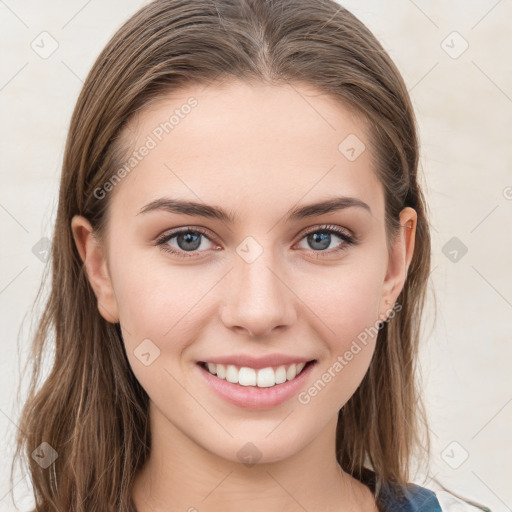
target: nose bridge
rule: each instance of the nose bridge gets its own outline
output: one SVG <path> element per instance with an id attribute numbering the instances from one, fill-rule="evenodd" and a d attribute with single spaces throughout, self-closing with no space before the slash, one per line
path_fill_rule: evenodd
<path id="1" fill-rule="evenodd" d="M 263 335 L 269 332 L 275 327 L 289 324 L 293 318 L 293 305 L 290 299 L 292 295 L 283 282 L 285 276 L 279 276 L 279 266 L 275 260 L 274 253 L 270 247 L 264 247 L 252 237 L 248 237 L 237 248 L 238 256 L 235 260 L 234 271 L 230 273 L 230 280 L 228 286 L 233 291 L 228 296 L 228 302 L 224 308 L 223 320 L 226 326 L 244 328 L 254 335 Z"/>
<path id="2" fill-rule="evenodd" d="M 276 265 L 272 265 L 271 258 L 264 258 L 262 254 L 256 261 L 249 263 L 243 261 L 238 263 L 240 280 L 239 293 L 239 297 L 240 301 L 248 301 L 252 308 L 258 308 L 262 305 L 262 309 L 270 309 L 271 303 L 277 301 L 281 302 L 280 297 L 282 290 L 277 289 L 283 285 L 277 278 L 274 271 L 270 270 Z"/>

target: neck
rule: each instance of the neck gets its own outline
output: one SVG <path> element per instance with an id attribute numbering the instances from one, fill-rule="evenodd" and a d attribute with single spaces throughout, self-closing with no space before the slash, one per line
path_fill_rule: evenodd
<path id="1" fill-rule="evenodd" d="M 250 464 L 225 459 L 201 447 L 175 426 L 171 424 L 151 402 L 150 407 L 151 437 L 151 455 L 135 478 L 132 495 L 137 512 L 183 511 L 192 512 L 204 512 L 220 510 L 224 512 L 257 512 L 263 509 L 269 512 L 293 512 L 301 510 L 376 511 L 372 494 L 367 487 L 343 471 L 335 458 L 335 437 L 337 417 L 333 418 L 319 436 L 300 451 L 285 459 L 272 462 Z"/>

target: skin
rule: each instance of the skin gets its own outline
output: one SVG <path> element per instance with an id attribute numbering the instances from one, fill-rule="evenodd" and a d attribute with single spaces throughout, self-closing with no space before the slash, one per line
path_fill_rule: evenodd
<path id="1" fill-rule="evenodd" d="M 359 333 L 387 317 L 404 284 L 414 248 L 416 212 L 408 207 L 400 213 L 400 229 L 389 250 L 386 244 L 383 188 L 375 175 L 364 123 L 336 101 L 306 86 L 269 86 L 230 82 L 221 86 L 191 87 L 171 95 L 140 112 L 123 133 L 132 150 L 140 147 L 155 128 L 193 95 L 199 103 L 110 193 L 110 216 L 106 238 L 101 243 L 93 237 L 90 222 L 77 215 L 72 220 L 73 235 L 97 299 L 99 312 L 108 322 L 120 322 L 131 368 L 150 397 L 151 456 L 134 481 L 133 496 L 139 512 L 152 511 L 340 511 L 376 511 L 370 489 L 341 470 L 335 458 L 335 433 L 338 411 L 355 392 L 370 364 L 377 338 L 371 336 L 361 351 L 307 404 L 300 404 L 296 396 L 275 407 L 261 411 L 240 408 L 225 401 L 197 376 L 196 362 L 211 356 L 241 353 L 260 355 L 277 352 L 318 360 L 303 389 L 310 387 L 350 346 Z M 233 226 L 215 219 L 158 211 L 136 215 L 150 201 L 165 196 L 216 205 L 238 216 Z M 180 227 L 202 228 L 209 233 L 191 258 L 179 258 L 162 250 L 155 242 L 158 236 Z M 288 209 L 341 195 L 356 197 L 371 206 L 371 213 L 357 206 L 293 222 L 283 220 Z M 325 224 L 339 226 L 358 236 L 359 243 L 333 254 L 344 242 L 333 233 L 327 250 L 311 244 L 303 231 L 318 233 Z M 368 148 L 354 161 L 349 161 L 337 148 L 348 134 L 355 134 Z M 248 235 L 255 239 L 264 252 L 250 264 L 235 251 Z M 148 337 L 161 352 L 149 366 L 143 365 L 133 352 Z M 249 441 L 255 445 L 262 457 L 252 466 L 243 465 L 237 454 Z M 175 237 L 168 245 L 185 254 Z"/>

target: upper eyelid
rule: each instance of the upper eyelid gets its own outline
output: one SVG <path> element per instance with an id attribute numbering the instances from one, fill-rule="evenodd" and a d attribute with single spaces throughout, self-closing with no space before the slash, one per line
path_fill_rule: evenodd
<path id="1" fill-rule="evenodd" d="M 337 226 L 324 224 L 322 225 L 314 226 L 310 228 L 306 228 L 300 232 L 299 232 L 298 236 L 304 236 L 310 233 L 318 231 L 336 231 L 338 230 L 343 232 L 349 236 L 356 237 L 351 231 L 346 228 L 342 226 Z"/>
<path id="2" fill-rule="evenodd" d="M 216 238 L 210 235 L 209 236 L 209 231 L 205 229 L 191 226 L 183 226 L 185 227 L 176 228 L 166 231 L 156 237 L 156 241 L 164 240 L 168 240 L 182 233 L 192 232 L 196 232 L 208 238 L 212 241 L 211 238 Z"/>

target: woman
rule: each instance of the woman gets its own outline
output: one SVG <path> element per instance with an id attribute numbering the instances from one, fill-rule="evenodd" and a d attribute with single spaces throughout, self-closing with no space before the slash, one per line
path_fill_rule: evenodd
<path id="1" fill-rule="evenodd" d="M 404 83 L 393 62 L 369 30 L 349 12 L 330 0 L 230 1 L 213 2 L 157 0 L 143 7 L 118 30 L 96 61 L 84 85 L 71 120 L 64 160 L 52 253 L 52 290 L 34 342 L 35 367 L 31 393 L 22 415 L 17 451 L 26 450 L 33 480 L 37 511 L 294 510 L 447 510 L 456 497 L 409 483 L 411 462 L 428 460 L 429 441 L 424 410 L 415 378 L 421 317 L 430 267 L 430 239 L 425 201 L 418 180 L 418 146 L 413 109 Z M 40 389 L 36 389 L 39 359 L 53 330 L 55 338 L 55 367 Z M 462 510 L 479 510 L 457 499 Z"/>

